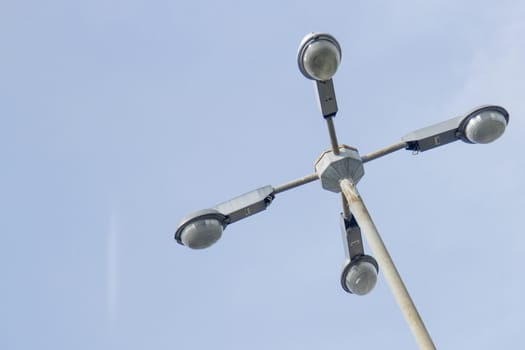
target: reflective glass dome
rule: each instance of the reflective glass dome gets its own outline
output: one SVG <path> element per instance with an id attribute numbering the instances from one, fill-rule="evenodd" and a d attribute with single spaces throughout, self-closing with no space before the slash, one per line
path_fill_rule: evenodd
<path id="1" fill-rule="evenodd" d="M 348 290 L 357 295 L 363 295 L 367 294 L 375 287 L 377 280 L 377 271 L 375 266 L 371 263 L 367 261 L 361 260 L 353 264 L 348 271 L 345 279 L 345 283 Z"/>
<path id="2" fill-rule="evenodd" d="M 304 37 L 299 48 L 298 55 L 298 63 L 300 70 L 307 78 L 320 81 L 325 81 L 330 79 L 333 77 L 337 70 L 341 60 L 341 49 L 336 39 L 331 35 L 324 33 L 311 33 Z"/>
<path id="3" fill-rule="evenodd" d="M 219 220 L 211 218 L 207 218 L 199 220 L 190 223 L 182 230 L 180 238 L 183 244 L 193 249 L 201 249 L 209 247 L 217 241 L 221 237 L 223 230 L 223 226 Z"/>
<path id="4" fill-rule="evenodd" d="M 498 111 L 489 109 L 482 111 L 469 119 L 465 127 L 464 134 L 469 141 L 473 143 L 480 143 L 482 144 L 489 143 L 497 139 L 504 133 L 507 123 L 507 121 L 503 114 Z"/>

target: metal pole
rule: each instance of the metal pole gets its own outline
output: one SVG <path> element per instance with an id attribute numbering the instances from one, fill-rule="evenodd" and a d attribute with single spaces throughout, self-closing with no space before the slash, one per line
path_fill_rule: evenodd
<path id="1" fill-rule="evenodd" d="M 342 192 L 341 196 L 342 200 L 342 211 L 344 218 L 350 219 L 351 217 L 351 215 L 347 200 L 344 194 Z"/>
<path id="2" fill-rule="evenodd" d="M 333 117 L 334 116 L 329 116 L 331 117 L 325 117 L 327 124 L 328 129 L 331 143 L 332 151 L 335 155 L 339 155 L 340 153 L 337 137 L 334 124 Z M 343 193 L 342 195 L 342 211 L 345 217 L 350 217 L 350 215 L 346 198 L 345 197 Z"/>
<path id="3" fill-rule="evenodd" d="M 339 152 L 339 147 L 338 143 L 334 124 L 333 120 L 333 116 L 329 116 L 331 117 L 326 117 L 325 120 L 326 120 L 330 138 L 331 143 L 332 151 L 335 155 L 337 155 L 341 152 Z"/>
<path id="4" fill-rule="evenodd" d="M 403 149 L 407 147 L 407 143 L 403 141 L 398 142 L 392 145 L 376 151 L 370 153 L 361 157 L 363 163 L 370 161 L 389 154 L 401 149 Z"/>
<path id="5" fill-rule="evenodd" d="M 315 173 L 308 175 L 288 182 L 274 187 L 274 194 L 277 194 L 291 189 L 317 180 L 319 179 L 318 175 Z"/>
<path id="6" fill-rule="evenodd" d="M 341 189 L 347 199 L 350 209 L 366 238 L 370 247 L 389 286 L 417 342 L 420 349 L 435 349 L 435 346 L 401 278 L 378 232 L 362 199 L 353 183 L 348 179 L 343 179 L 340 183 Z"/>

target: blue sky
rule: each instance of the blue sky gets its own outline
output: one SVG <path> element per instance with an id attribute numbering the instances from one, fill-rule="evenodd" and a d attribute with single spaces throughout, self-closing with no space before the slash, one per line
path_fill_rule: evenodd
<path id="1" fill-rule="evenodd" d="M 276 185 L 313 172 L 313 161 L 329 144 L 326 128 L 317 108 L 313 88 L 296 67 L 296 49 L 302 37 L 310 31 L 326 31 L 337 37 L 343 49 L 342 64 L 334 79 L 340 111 L 335 121 L 340 142 L 357 147 L 362 155 L 390 144 L 412 130 L 459 115 L 478 105 L 490 103 L 504 105 L 512 116 L 505 136 L 490 145 L 454 144 L 414 156 L 404 151 L 367 164 L 359 189 L 438 348 L 449 349 L 523 348 L 525 279 L 522 269 L 525 247 L 522 224 L 525 169 L 524 150 L 525 6 L 518 1 L 325 1 L 253 2 L 231 1 L 50 1 L 9 1 L 0 3 L 0 144 L 2 164 L 0 187 L 1 232 L 0 349 L 222 349 L 417 348 L 381 273 L 375 290 L 363 298 L 344 293 L 339 281 L 344 255 L 339 229 L 340 198 L 314 183 L 278 196 L 267 211 L 228 227 L 220 241 L 208 250 L 193 251 L 175 243 L 173 233 L 182 216 L 268 184 Z"/>

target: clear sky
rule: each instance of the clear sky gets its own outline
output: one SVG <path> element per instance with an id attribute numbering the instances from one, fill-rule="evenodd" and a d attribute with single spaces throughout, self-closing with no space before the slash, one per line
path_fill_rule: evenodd
<path id="1" fill-rule="evenodd" d="M 439 349 L 516 349 L 524 347 L 525 317 L 525 242 L 523 224 L 525 164 L 525 94 L 525 3 L 521 1 L 190 1 L 135 0 L 43 1 L 6 1 L 0 2 L 0 231 L 0 349 L 30 349 L 416 349 L 416 344 L 381 274 L 373 293 L 361 297 L 345 293 L 339 283 L 344 254 L 339 227 L 340 198 L 314 183 L 278 196 L 265 212 L 229 226 L 219 242 L 207 250 L 193 251 L 175 243 L 173 233 L 181 217 L 264 185 L 277 185 L 313 172 L 313 161 L 329 144 L 325 126 L 317 108 L 311 82 L 302 77 L 296 65 L 296 51 L 301 38 L 310 31 L 326 31 L 337 37 L 343 49 L 342 65 L 334 79 L 340 111 L 335 121 L 340 141 L 358 148 L 362 155 L 395 142 L 410 131 L 462 114 L 475 106 L 488 103 L 504 105 L 512 116 L 504 137 L 489 145 L 469 145 L 460 142 L 414 156 L 406 150 L 367 164 L 359 189 Z"/>

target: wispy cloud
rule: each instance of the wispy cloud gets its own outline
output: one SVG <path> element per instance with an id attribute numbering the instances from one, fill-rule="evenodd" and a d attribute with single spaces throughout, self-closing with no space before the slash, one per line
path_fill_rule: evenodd
<path id="1" fill-rule="evenodd" d="M 108 326 L 114 324 L 117 318 L 119 286 L 118 281 L 118 262 L 119 258 L 118 256 L 119 230 L 117 218 L 115 213 L 112 213 L 110 219 L 107 237 L 107 251 L 106 282 L 107 313 Z"/>

